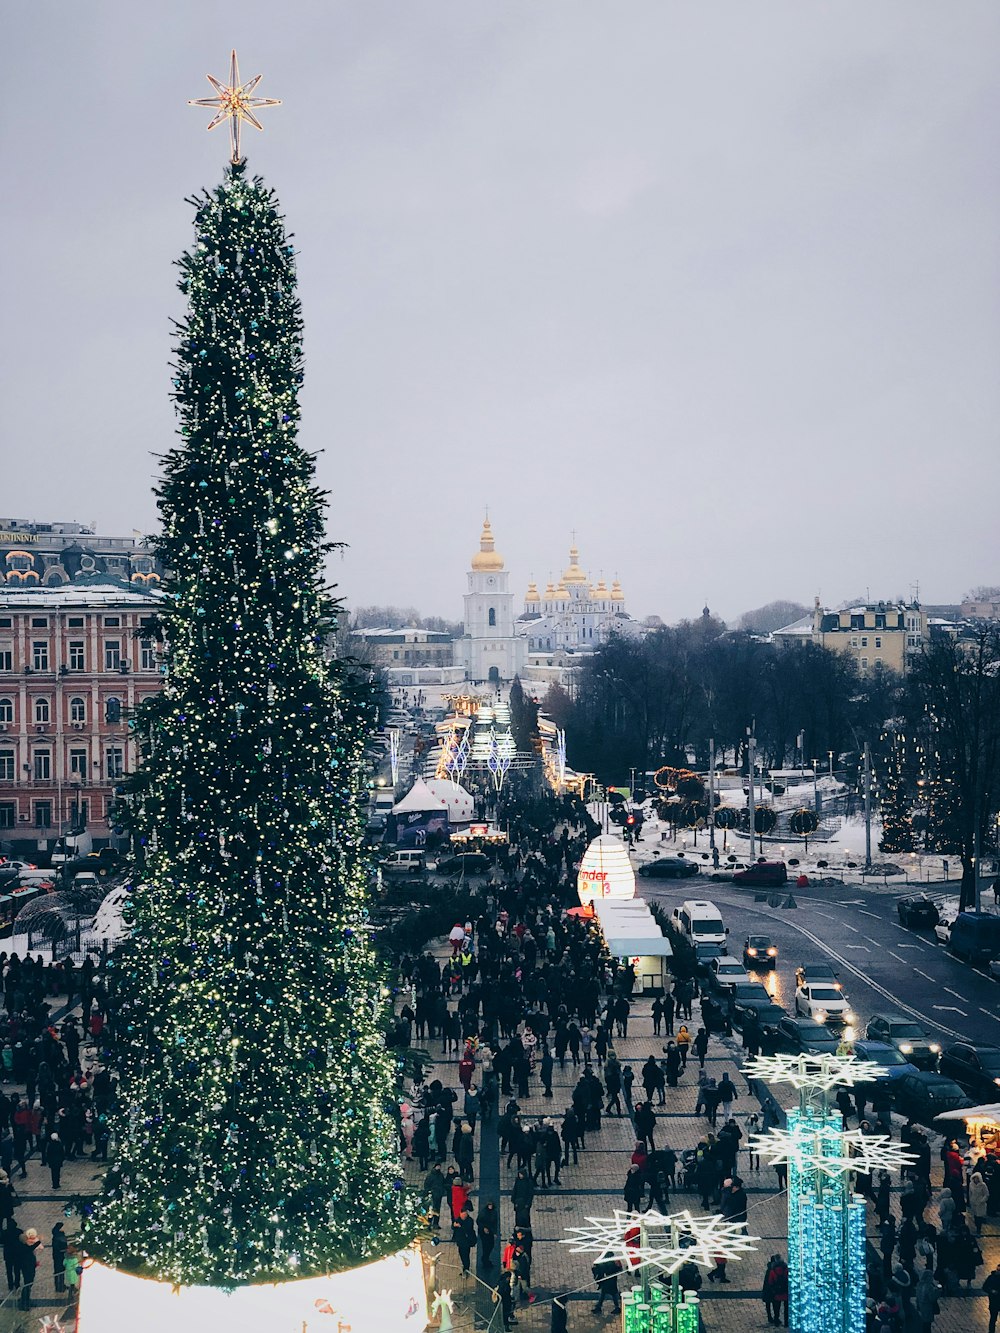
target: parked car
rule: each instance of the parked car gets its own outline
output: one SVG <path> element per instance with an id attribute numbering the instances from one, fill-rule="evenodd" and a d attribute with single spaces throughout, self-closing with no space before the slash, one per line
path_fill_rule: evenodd
<path id="1" fill-rule="evenodd" d="M 1000 1046 L 959 1042 L 948 1046 L 942 1051 L 938 1068 L 941 1073 L 951 1078 L 961 1086 L 965 1092 L 983 1104 L 1000 1100 Z"/>
<path id="2" fill-rule="evenodd" d="M 1000 955 L 1000 916 L 982 913 L 962 912 L 953 922 L 948 943 L 948 951 L 977 965 L 985 965 Z"/>
<path id="3" fill-rule="evenodd" d="M 655 878 L 668 878 L 677 879 L 691 877 L 699 874 L 699 865 L 693 861 L 676 856 L 660 858 L 642 863 L 638 868 L 638 872 L 641 876 Z"/>
<path id="4" fill-rule="evenodd" d="M 485 854 L 476 852 L 464 852 L 441 858 L 435 868 L 438 874 L 455 875 L 464 874 L 468 876 L 488 874 L 490 867 L 490 860 Z"/>
<path id="5" fill-rule="evenodd" d="M 856 1059 L 860 1062 L 878 1065 L 885 1071 L 884 1077 L 890 1080 L 900 1077 L 905 1074 L 917 1072 L 916 1066 L 911 1063 L 904 1054 L 894 1046 L 887 1043 L 863 1039 L 853 1042 L 853 1051 Z M 863 1071 L 859 1071 L 858 1083 L 865 1083 Z"/>
<path id="6" fill-rule="evenodd" d="M 919 929 L 927 929 L 932 928 L 938 923 L 939 917 L 938 907 L 926 896 L 921 894 L 916 896 L 899 898 L 896 904 L 898 917 L 901 925 L 908 928 Z"/>
<path id="7" fill-rule="evenodd" d="M 725 955 L 725 946 L 714 943 L 694 942 L 693 947 L 696 959 L 696 970 L 699 977 L 707 979 L 711 976 L 710 968 L 714 960 Z"/>
<path id="8" fill-rule="evenodd" d="M 967 1109 L 975 1104 L 954 1080 L 932 1071 L 920 1070 L 897 1078 L 892 1085 L 893 1105 L 900 1114 L 930 1127 L 938 1116 L 949 1111 Z"/>
<path id="9" fill-rule="evenodd" d="M 716 984 L 716 988 L 727 987 L 732 984 L 737 983 L 753 984 L 752 978 L 748 974 L 739 959 L 726 955 L 720 955 L 711 960 L 708 965 L 710 979 Z"/>
<path id="10" fill-rule="evenodd" d="M 987 967 L 988 974 L 995 979 L 1000 980 L 1000 958 L 994 958 L 996 959 L 991 959 Z"/>
<path id="11" fill-rule="evenodd" d="M 802 1014 L 821 1023 L 853 1024 L 854 1016 L 846 996 L 840 986 L 827 983 L 809 983 L 796 988 L 794 1004 L 796 1014 Z"/>
<path id="12" fill-rule="evenodd" d="M 836 1054 L 841 1040 L 839 1036 L 815 1020 L 808 1018 L 787 1016 L 777 1023 L 775 1053 L 783 1052 L 795 1055 L 806 1053 L 815 1054 Z"/>
<path id="13" fill-rule="evenodd" d="M 780 887 L 787 883 L 787 869 L 785 863 L 781 861 L 771 862 L 756 862 L 743 870 L 735 872 L 732 877 L 732 883 L 755 887 Z"/>
<path id="14" fill-rule="evenodd" d="M 828 983 L 839 989 L 841 984 L 836 980 L 838 974 L 828 962 L 811 962 L 797 966 L 795 978 L 797 988 L 809 984 L 817 983 L 824 984 Z"/>
<path id="15" fill-rule="evenodd" d="M 776 1038 L 777 1027 L 781 1020 L 788 1016 L 785 1010 L 768 997 L 766 1004 L 760 997 L 752 997 L 735 1003 L 731 1001 L 729 1007 L 730 1020 L 736 1029 L 743 1030 L 748 1021 L 756 1023 L 762 1042 L 768 1047 L 772 1046 Z"/>
<path id="16" fill-rule="evenodd" d="M 81 871 L 93 872 L 101 879 L 107 878 L 115 874 L 122 866 L 124 859 L 121 853 L 112 848 L 105 848 L 65 860 L 62 864 L 62 873 L 64 880 L 68 881 L 72 879 Z"/>
<path id="17" fill-rule="evenodd" d="M 940 1044 L 933 1041 L 920 1023 L 904 1016 L 887 1013 L 873 1015 L 868 1022 L 865 1034 L 867 1039 L 892 1044 L 920 1071 L 935 1070 L 941 1050 Z"/>
<path id="18" fill-rule="evenodd" d="M 770 937 L 765 935 L 750 935 L 746 938 L 743 948 L 743 964 L 747 969 L 758 970 L 769 968 L 774 969 L 777 963 L 778 949 L 773 945 Z"/>
<path id="19" fill-rule="evenodd" d="M 937 940 L 947 946 L 950 940 L 952 925 L 952 921 L 948 919 L 940 919 L 933 928 L 933 932 Z"/>

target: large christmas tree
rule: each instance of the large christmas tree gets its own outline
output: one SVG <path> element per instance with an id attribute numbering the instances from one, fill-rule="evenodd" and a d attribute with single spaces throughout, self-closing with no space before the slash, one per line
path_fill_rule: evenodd
<path id="1" fill-rule="evenodd" d="M 323 497 L 314 484 L 314 460 L 296 442 L 303 360 L 293 252 L 273 193 L 236 162 L 218 189 L 195 199 L 195 243 L 179 262 L 189 311 L 179 330 L 173 384 L 183 441 L 166 456 L 158 499 L 164 525 L 159 552 L 172 575 L 164 613 L 165 688 L 133 720 L 143 762 L 127 797 L 142 881 L 134 896 L 135 929 L 126 954 L 112 969 L 121 1003 L 118 1058 L 122 1097 L 115 1162 L 86 1227 L 87 1249 L 107 1263 L 181 1284 L 238 1285 L 343 1269 L 398 1249 L 412 1235 L 411 1208 L 403 1192 L 389 1103 L 393 1077 L 380 1030 L 380 984 L 368 934 L 361 792 L 364 743 L 372 720 L 369 685 L 325 652 L 337 608 L 323 584 Z"/>

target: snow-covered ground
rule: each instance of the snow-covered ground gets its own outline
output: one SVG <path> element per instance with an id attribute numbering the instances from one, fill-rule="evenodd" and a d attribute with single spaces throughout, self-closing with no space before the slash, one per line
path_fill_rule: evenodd
<path id="1" fill-rule="evenodd" d="M 802 838 L 780 840 L 764 839 L 763 855 L 768 859 L 798 860 L 797 871 L 818 879 L 827 874 L 846 881 L 888 882 L 898 888 L 923 882 L 937 884 L 949 879 L 957 883 L 962 873 L 958 858 L 919 853 L 882 854 L 878 849 L 882 834 L 881 822 L 873 817 L 871 831 L 872 864 L 877 868 L 873 875 L 862 877 L 865 852 L 865 832 L 863 815 L 847 819 L 835 818 L 838 828 L 832 837 L 823 841 L 808 839 L 808 853 Z M 678 829 L 676 838 L 671 838 L 670 825 L 656 818 L 651 800 L 642 807 L 645 818 L 641 839 L 633 850 L 636 864 L 681 852 L 690 857 L 710 861 L 710 846 L 708 830 Z M 734 855 L 739 863 L 746 863 L 751 855 L 748 835 L 737 832 L 716 830 L 716 841 L 722 866 L 732 868 L 727 858 Z M 605 806 L 592 803 L 589 808 L 594 819 L 602 821 Z M 754 839 L 753 859 L 761 856 L 759 839 Z M 795 798 L 792 809 L 804 803 Z M 816 863 L 821 860 L 827 863 L 823 868 Z M 619 832 L 613 823 L 608 830 Z M 739 791 L 741 805 L 746 800 Z"/>

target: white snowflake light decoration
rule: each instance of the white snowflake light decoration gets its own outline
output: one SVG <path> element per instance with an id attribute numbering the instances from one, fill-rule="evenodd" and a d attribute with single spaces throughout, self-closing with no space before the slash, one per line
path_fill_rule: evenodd
<path id="1" fill-rule="evenodd" d="M 751 1056 L 743 1063 L 742 1072 L 747 1079 L 760 1079 L 769 1083 L 787 1083 L 799 1090 L 827 1092 L 838 1086 L 851 1087 L 859 1080 L 859 1061 L 853 1056 L 830 1054 L 813 1054 L 787 1055 Z M 864 1083 L 888 1076 L 888 1070 L 867 1060 L 864 1064 Z"/>
<path id="2" fill-rule="evenodd" d="M 718 1259 L 738 1259 L 755 1250 L 758 1238 L 744 1234 L 742 1224 L 725 1221 L 720 1215 L 694 1216 L 688 1210 L 666 1215 L 653 1210 L 640 1214 L 616 1209 L 612 1217 L 587 1217 L 588 1226 L 566 1229 L 572 1234 L 560 1243 L 571 1246 L 572 1253 L 592 1254 L 599 1258 L 616 1258 L 635 1271 L 649 1265 L 668 1275 L 674 1274 L 688 1261 L 707 1268 L 714 1267 Z"/>

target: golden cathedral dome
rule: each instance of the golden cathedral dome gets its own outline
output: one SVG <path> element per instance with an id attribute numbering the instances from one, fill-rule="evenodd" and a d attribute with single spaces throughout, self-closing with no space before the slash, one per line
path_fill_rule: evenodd
<path id="1" fill-rule="evenodd" d="M 554 599 L 562 601 L 570 599 L 570 594 L 562 581 L 554 593 Z"/>
<path id="2" fill-rule="evenodd" d="M 473 555 L 471 565 L 472 570 L 478 572 L 492 572 L 501 571 L 504 567 L 503 557 L 495 550 L 494 539 L 489 519 L 485 518 L 480 541 L 480 550 Z"/>
<path id="3" fill-rule="evenodd" d="M 606 599 L 609 595 L 608 589 L 604 580 L 603 576 L 596 585 L 591 590 L 591 596 L 595 599 Z"/>
<path id="4" fill-rule="evenodd" d="M 612 600 L 620 601 L 624 601 L 624 595 L 619 581 L 616 578 L 612 584 L 610 596 Z"/>
<path id="5" fill-rule="evenodd" d="M 524 599 L 526 603 L 534 603 L 539 601 L 540 599 L 536 584 L 533 580 L 530 583 Z"/>
<path id="6" fill-rule="evenodd" d="M 585 584 L 587 580 L 586 575 L 579 565 L 579 549 L 574 545 L 570 550 L 570 564 L 562 576 L 562 584 Z"/>

